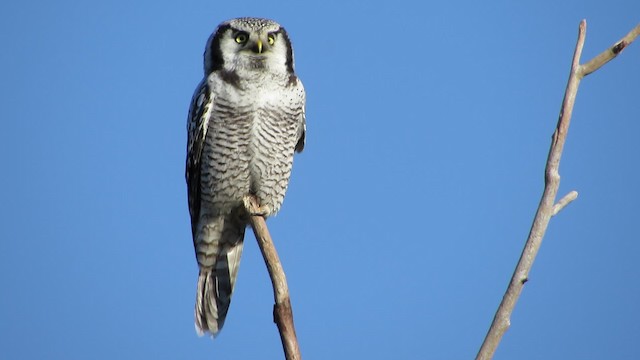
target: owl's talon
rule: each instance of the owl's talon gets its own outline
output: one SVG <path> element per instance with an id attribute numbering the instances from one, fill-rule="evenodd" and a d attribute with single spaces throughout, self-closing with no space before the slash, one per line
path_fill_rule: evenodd
<path id="1" fill-rule="evenodd" d="M 269 210 L 268 206 L 262 206 L 250 213 L 250 215 L 255 216 L 263 216 L 263 217 L 269 214 Z"/>
<path id="2" fill-rule="evenodd" d="M 243 199 L 244 206 L 250 216 L 265 216 L 269 214 L 270 210 L 268 206 L 260 206 L 256 208 L 256 207 L 252 201 L 252 197 L 250 196 L 245 196 Z"/>

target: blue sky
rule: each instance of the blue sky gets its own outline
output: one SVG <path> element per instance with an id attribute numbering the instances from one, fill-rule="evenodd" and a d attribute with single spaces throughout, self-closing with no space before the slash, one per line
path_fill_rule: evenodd
<path id="1" fill-rule="evenodd" d="M 217 339 L 198 338 L 192 325 L 197 268 L 191 243 L 184 174 L 188 101 L 202 76 L 202 54 L 206 39 L 220 21 L 239 16 L 273 17 L 287 28 L 295 48 L 297 71 L 306 86 L 308 134 L 305 152 L 296 157 L 292 180 L 282 211 L 268 223 L 288 277 L 298 335 L 304 359 L 468 359 L 475 356 L 518 259 L 542 191 L 544 163 L 563 94 L 580 19 L 588 19 L 585 61 L 611 45 L 640 21 L 640 1 L 576 1 L 417 2 L 399 1 L 361 4 L 347 1 L 301 2 L 70 2 L 4 2 L 0 7 L 1 120 L 0 176 L 0 355 L 7 359 L 231 359 L 282 358 L 281 344 L 271 315 L 273 299 L 268 275 L 252 234 L 248 231 L 238 282 L 225 327 Z M 495 359 L 640 359 L 640 287 L 638 217 L 640 213 L 640 100 L 640 44 L 634 44 L 618 58 L 582 81 L 560 170 L 562 195 L 575 188 L 581 196 L 553 220 Z"/>

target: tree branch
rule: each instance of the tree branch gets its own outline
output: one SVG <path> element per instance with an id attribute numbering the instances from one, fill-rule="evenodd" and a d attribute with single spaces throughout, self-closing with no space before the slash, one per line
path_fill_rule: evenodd
<path id="1" fill-rule="evenodd" d="M 275 302 L 273 311 L 274 321 L 278 328 L 286 360 L 300 360 L 301 356 L 295 330 L 291 305 L 286 277 L 273 242 L 269 233 L 264 217 L 259 215 L 250 215 L 250 223 L 262 254 L 270 276 L 273 288 Z M 257 214 L 261 209 L 255 196 L 245 198 L 244 204 L 246 211 L 250 214 Z"/>
<path id="2" fill-rule="evenodd" d="M 497 310 L 490 328 L 478 353 L 476 359 L 486 360 L 492 358 L 504 334 L 510 326 L 510 318 L 516 303 L 520 295 L 534 261 L 551 218 L 577 197 L 577 192 L 573 191 L 568 194 L 557 203 L 555 203 L 560 180 L 559 171 L 559 166 L 580 81 L 585 76 L 595 71 L 615 57 L 640 34 L 640 24 L 613 46 L 584 65 L 580 65 L 580 59 L 586 36 L 586 20 L 580 22 L 577 42 L 573 57 L 570 73 L 556 129 L 553 134 L 545 170 L 545 184 L 543 192 L 529 235 L 522 253 L 504 296 Z"/>
<path id="3" fill-rule="evenodd" d="M 639 24 L 634 28 L 624 37 L 609 48 L 586 63 L 581 66 L 581 76 L 583 77 L 588 75 L 592 73 L 617 56 L 630 44 L 640 35 L 640 24 Z"/>

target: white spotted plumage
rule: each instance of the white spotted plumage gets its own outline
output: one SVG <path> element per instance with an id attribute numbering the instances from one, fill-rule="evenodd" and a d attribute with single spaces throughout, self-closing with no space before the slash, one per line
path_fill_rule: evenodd
<path id="1" fill-rule="evenodd" d="M 281 207 L 289 181 L 294 153 L 303 151 L 305 140 L 305 94 L 303 85 L 294 72 L 292 47 L 286 31 L 274 21 L 255 18 L 240 18 L 221 23 L 207 42 L 204 57 L 205 76 L 196 89 L 189 109 L 186 173 L 193 240 L 199 268 L 195 313 L 196 328 L 199 334 L 208 332 L 215 336 L 224 324 L 238 270 L 247 218 L 243 205 L 243 198 L 248 195 L 256 196 L 266 216 L 274 215 Z"/>

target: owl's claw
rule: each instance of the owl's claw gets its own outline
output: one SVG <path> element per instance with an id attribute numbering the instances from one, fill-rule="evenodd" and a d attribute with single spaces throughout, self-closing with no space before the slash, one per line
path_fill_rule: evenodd
<path id="1" fill-rule="evenodd" d="M 257 206 L 257 199 L 253 196 L 245 196 L 243 199 L 244 206 L 250 216 L 265 216 L 269 214 L 270 210 L 268 206 Z"/>

